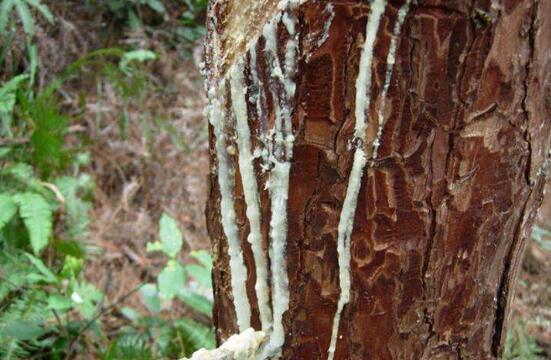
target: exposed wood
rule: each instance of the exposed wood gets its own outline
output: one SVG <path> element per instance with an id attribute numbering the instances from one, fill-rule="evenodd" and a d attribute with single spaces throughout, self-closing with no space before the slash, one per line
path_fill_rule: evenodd
<path id="1" fill-rule="evenodd" d="M 216 65 L 219 72 L 217 76 L 223 77 L 236 57 L 242 56 L 251 40 L 259 36 L 263 26 L 277 11 L 277 6 L 280 0 L 260 0 L 252 1 L 230 0 L 217 0 L 210 3 L 210 16 L 208 20 L 210 28 L 216 29 L 216 34 L 215 39 L 211 39 L 211 45 L 214 45 L 216 53 Z"/>
<path id="2" fill-rule="evenodd" d="M 214 248 L 215 322 L 220 343 L 244 329 L 237 326 L 239 303 L 248 302 L 251 326 L 268 334 L 263 358 L 328 359 L 333 338 L 335 359 L 497 359 L 502 348 L 514 284 L 525 244 L 542 197 L 551 139 L 551 0 L 409 1 L 215 1 L 210 3 L 206 68 L 211 120 L 211 174 L 207 221 Z M 228 235 L 236 236 L 243 259 L 237 261 L 247 274 L 243 290 L 236 288 L 231 245 Z M 268 259 L 269 313 L 258 305 L 263 296 L 256 274 L 262 271 L 261 255 Z M 236 225 L 224 224 L 223 197 L 232 201 Z M 256 205 L 262 222 L 257 224 Z"/>

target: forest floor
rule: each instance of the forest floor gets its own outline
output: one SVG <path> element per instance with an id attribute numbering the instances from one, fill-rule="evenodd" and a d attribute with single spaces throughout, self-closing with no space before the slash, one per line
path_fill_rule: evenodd
<path id="1" fill-rule="evenodd" d="M 203 117 L 204 100 L 202 91 L 203 83 L 196 65 L 191 58 L 181 64 L 162 63 L 162 93 L 146 93 L 144 106 L 150 113 L 144 115 L 141 107 L 129 108 L 128 113 L 128 135 L 122 139 L 117 122 L 122 106 L 112 97 L 89 100 L 89 116 L 93 117 L 100 108 L 101 120 L 91 150 L 92 165 L 89 172 L 95 175 L 96 187 L 95 205 L 92 215 L 92 243 L 98 244 L 104 251 L 105 255 L 96 257 L 87 268 L 89 278 L 101 289 L 108 288 L 107 295 L 111 298 L 118 298 L 148 279 L 155 278 L 165 262 L 146 253 L 146 243 L 158 240 L 158 224 L 162 213 L 167 213 L 180 223 L 183 232 L 185 244 L 183 257 L 192 250 L 209 248 L 204 214 L 207 192 L 208 151 L 206 122 Z M 142 308 L 138 293 L 128 300 L 134 308 Z M 163 59 L 172 57 L 168 53 Z"/>
<path id="2" fill-rule="evenodd" d="M 91 166 L 88 172 L 94 176 L 96 184 L 95 203 L 91 218 L 91 242 L 101 248 L 102 255 L 94 257 L 86 267 L 87 278 L 106 294 L 110 300 L 121 298 L 142 284 L 156 278 L 166 262 L 162 256 L 156 256 L 146 251 L 147 243 L 158 240 L 159 220 L 163 213 L 167 213 L 179 223 L 184 237 L 184 250 L 180 260 L 186 263 L 192 250 L 205 249 L 210 250 L 210 242 L 207 235 L 204 211 L 207 197 L 208 147 L 207 123 L 203 115 L 205 100 L 203 93 L 203 81 L 198 68 L 199 64 L 192 55 L 183 59 L 177 54 L 168 52 L 161 55 L 155 65 L 155 89 L 145 89 L 143 104 L 128 108 L 126 127 L 129 133 L 122 137 L 118 122 L 123 106 L 109 91 L 102 97 L 89 93 L 87 117 L 94 120 L 101 112 L 101 120 L 96 123 L 97 128 L 91 136 Z M 176 319 L 188 314 L 180 301 L 174 300 L 171 307 L 165 306 L 164 316 Z M 139 293 L 134 293 L 122 305 L 147 313 Z M 115 311 L 112 319 L 114 329 L 120 325 L 121 318 Z"/>

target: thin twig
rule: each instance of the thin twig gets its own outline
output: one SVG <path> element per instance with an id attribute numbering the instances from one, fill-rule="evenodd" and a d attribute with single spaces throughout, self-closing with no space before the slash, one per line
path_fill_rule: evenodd
<path id="1" fill-rule="evenodd" d="M 61 332 L 68 336 L 69 334 L 67 330 L 63 324 L 62 321 L 57 312 L 55 309 L 51 309 L 55 317 L 57 322 L 58 322 L 60 329 Z"/>
<path id="2" fill-rule="evenodd" d="M 101 317 L 105 315 L 115 308 L 118 305 L 123 302 L 140 289 L 145 283 L 143 282 L 136 287 L 118 299 L 110 305 L 99 312 L 81 328 L 79 330 L 77 334 L 71 341 L 68 348 L 68 351 L 65 358 L 67 360 L 69 360 L 71 355 L 74 344 L 78 341 L 84 332 L 94 323 Z"/>
<path id="3" fill-rule="evenodd" d="M 0 138 L 0 146 L 11 146 L 22 145 L 26 144 L 30 142 L 30 138 L 26 137 L 21 137 L 23 138 L 16 138 L 10 139 L 4 138 Z"/>

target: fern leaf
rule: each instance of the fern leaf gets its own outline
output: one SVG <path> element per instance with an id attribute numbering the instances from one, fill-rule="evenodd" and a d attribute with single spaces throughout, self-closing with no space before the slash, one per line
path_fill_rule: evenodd
<path id="1" fill-rule="evenodd" d="M 15 5 L 15 0 L 3 0 L 0 4 L 0 31 L 4 37 L 5 35 L 6 37 L 6 27 L 8 22 L 9 16 L 12 11 L 12 10 Z"/>
<path id="2" fill-rule="evenodd" d="M 64 138 L 68 124 L 69 118 L 61 114 L 59 106 L 54 98 L 45 97 L 41 94 L 33 103 L 29 110 L 29 115 L 34 121 L 36 126 L 31 138 L 31 142 L 33 149 L 33 159 L 35 163 L 40 171 L 42 176 L 47 177 L 59 169 L 65 164 L 68 157 L 67 153 L 63 151 Z"/>
<path id="3" fill-rule="evenodd" d="M 16 163 L 0 171 L 1 174 L 4 174 L 10 177 L 20 184 L 25 186 L 28 189 L 39 193 L 44 191 L 44 187 L 36 177 L 33 169 L 31 165 L 24 163 Z"/>
<path id="4" fill-rule="evenodd" d="M 34 36 L 34 19 L 27 4 L 22 1 L 17 1 L 15 4 L 16 10 L 22 22 L 25 33 L 29 36 Z"/>
<path id="5" fill-rule="evenodd" d="M 15 214 L 17 210 L 17 205 L 13 199 L 9 195 L 5 194 L 0 194 L 0 230 L 12 219 Z"/>
<path id="6" fill-rule="evenodd" d="M 90 212 L 93 206 L 89 201 L 85 201 L 82 196 L 93 184 L 91 180 L 86 176 L 82 175 L 78 178 L 70 177 L 63 177 L 56 179 L 55 184 L 64 197 L 67 216 L 66 223 L 66 237 L 73 241 L 77 241 L 84 244 L 88 240 L 88 236 L 90 221 Z"/>
<path id="7" fill-rule="evenodd" d="M 23 183 L 26 183 L 29 178 L 34 178 L 34 172 L 32 166 L 25 163 L 15 163 L 2 171 L 4 174 L 9 175 L 14 178 L 14 179 Z"/>
<path id="8" fill-rule="evenodd" d="M 37 254 L 48 244 L 49 238 L 52 232 L 53 223 L 52 219 L 53 211 L 51 206 L 41 195 L 34 193 L 27 192 L 14 195 L 14 198 L 19 207 L 19 213 L 29 233 L 32 248 L 35 254 Z"/>
<path id="9" fill-rule="evenodd" d="M 54 17 L 47 6 L 43 4 L 42 4 L 40 0 L 26 0 L 27 4 L 28 4 L 33 7 L 38 11 L 39 11 L 42 16 L 50 23 L 52 23 L 54 19 Z"/>
<path id="10" fill-rule="evenodd" d="M 130 63 L 134 62 L 138 62 L 142 63 L 149 60 L 154 60 L 157 58 L 157 54 L 153 51 L 142 49 L 137 50 L 129 51 L 125 53 L 121 60 L 119 64 L 120 69 L 128 75 L 131 71 Z"/>
<path id="11" fill-rule="evenodd" d="M 213 349 L 216 345 L 213 329 L 190 319 L 184 318 L 175 322 L 175 325 L 182 336 L 186 347 L 186 355 L 190 355 L 195 351 L 204 348 L 208 350 Z"/>
<path id="12" fill-rule="evenodd" d="M 44 329 L 44 325 L 49 315 L 45 310 L 47 305 L 46 298 L 46 293 L 41 289 L 34 288 L 24 292 L 21 296 L 8 304 L 3 308 L 0 314 L 0 359 L 28 359 L 31 357 L 26 353 L 36 351 L 39 345 L 38 328 Z M 30 333 L 25 334 L 26 331 L 36 332 L 32 337 Z"/>
<path id="13" fill-rule="evenodd" d="M 55 283 L 57 280 L 56 276 L 54 275 L 50 269 L 46 266 L 42 260 L 27 253 L 24 254 L 35 268 L 40 272 L 40 280 L 42 280 L 48 283 Z"/>
<path id="14" fill-rule="evenodd" d="M 154 358 L 151 353 L 150 339 L 147 334 L 131 330 L 130 332 L 124 333 L 118 338 L 109 344 L 108 348 L 104 353 L 100 355 L 100 360 L 150 360 Z"/>
<path id="15" fill-rule="evenodd" d="M 0 88 L 0 113 L 8 113 L 12 112 L 16 102 L 15 92 L 19 88 L 20 84 L 30 77 L 26 74 L 22 74 L 12 78 L 8 81 L 3 84 Z M 0 7 L 0 18 L 3 10 Z"/>

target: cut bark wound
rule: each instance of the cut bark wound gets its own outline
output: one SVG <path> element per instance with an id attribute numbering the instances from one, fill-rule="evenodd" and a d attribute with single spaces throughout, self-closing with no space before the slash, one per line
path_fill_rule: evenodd
<path id="1" fill-rule="evenodd" d="M 211 174 L 207 219 L 214 250 L 215 322 L 220 343 L 251 326 L 267 335 L 257 358 L 315 359 L 494 359 L 500 354 L 507 325 L 512 292 L 526 240 L 542 197 L 551 138 L 551 0 L 409 1 L 217 0 L 209 2 L 206 69 L 209 103 Z"/>

